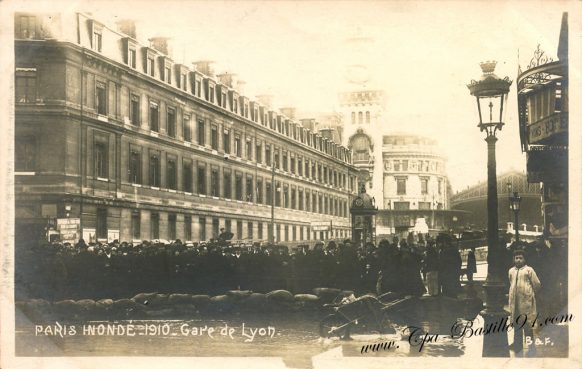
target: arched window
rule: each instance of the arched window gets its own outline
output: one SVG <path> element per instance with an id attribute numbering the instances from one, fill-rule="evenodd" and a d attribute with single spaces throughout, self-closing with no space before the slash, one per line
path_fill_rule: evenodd
<path id="1" fill-rule="evenodd" d="M 360 110 L 360 112 L 358 112 L 358 124 L 362 124 L 363 122 L 363 114 Z"/>
<path id="2" fill-rule="evenodd" d="M 366 123 L 369 124 L 370 124 L 370 113 L 368 110 L 366 113 Z"/>
<path id="3" fill-rule="evenodd" d="M 357 113 L 353 112 L 351 114 L 351 123 L 354 124 L 356 123 L 356 114 Z"/>

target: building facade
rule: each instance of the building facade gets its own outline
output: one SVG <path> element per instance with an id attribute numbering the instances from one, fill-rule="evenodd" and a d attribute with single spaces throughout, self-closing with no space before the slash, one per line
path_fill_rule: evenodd
<path id="1" fill-rule="evenodd" d="M 505 228 L 509 233 L 513 233 L 514 223 L 514 214 L 510 207 L 510 197 L 517 191 L 521 199 L 520 210 L 518 217 L 520 231 L 543 232 L 543 219 L 541 215 L 541 187 L 537 184 L 528 183 L 526 174 L 516 171 L 510 171 L 497 176 L 498 202 L 498 216 L 500 228 Z M 487 183 L 485 181 L 453 194 L 450 201 L 452 209 L 464 211 L 457 216 L 456 226 L 459 230 L 468 229 L 482 230 L 487 228 Z"/>
<path id="2" fill-rule="evenodd" d="M 350 151 L 275 110 L 240 93 L 229 74 L 215 76 L 207 61 L 190 66 L 174 62 L 169 52 L 168 39 L 159 37 L 152 38 L 148 46 L 138 43 L 134 23 L 123 21 L 114 29 L 85 14 L 45 15 L 18 13 L 15 17 L 16 104 L 15 133 L 16 240 L 41 235 L 47 227 L 58 228 L 63 240 L 109 241 L 116 239 L 123 241 L 154 239 L 205 241 L 217 236 L 221 228 L 229 229 L 237 239 L 266 240 L 268 236 L 273 201 L 275 240 L 282 242 L 351 237 L 349 207 L 357 189 L 356 172 Z"/>
<path id="3" fill-rule="evenodd" d="M 446 159 L 437 144 L 436 140 L 416 135 L 397 134 L 383 136 L 382 154 L 383 172 L 383 209 L 379 215 L 379 223 L 378 232 L 385 234 L 401 234 L 410 231 L 425 233 L 430 231 L 448 230 L 451 216 L 449 210 L 449 191 L 450 187 L 446 173 Z"/>
<path id="4" fill-rule="evenodd" d="M 528 182 L 541 185 L 542 191 L 541 207 L 546 240 L 560 244 L 567 241 L 568 233 L 568 124 L 569 120 L 568 65 L 568 30 L 567 13 L 563 13 L 557 54 L 558 60 L 554 61 L 538 48 L 525 71 L 519 73 L 517 80 L 521 146 L 527 157 L 527 176 Z"/>

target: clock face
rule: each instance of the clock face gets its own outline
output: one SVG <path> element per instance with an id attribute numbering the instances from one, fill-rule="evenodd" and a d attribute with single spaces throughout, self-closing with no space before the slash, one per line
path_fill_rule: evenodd
<path id="1" fill-rule="evenodd" d="M 355 205 L 358 206 L 362 206 L 363 204 L 363 200 L 361 198 L 357 198 L 356 200 L 355 198 Z"/>

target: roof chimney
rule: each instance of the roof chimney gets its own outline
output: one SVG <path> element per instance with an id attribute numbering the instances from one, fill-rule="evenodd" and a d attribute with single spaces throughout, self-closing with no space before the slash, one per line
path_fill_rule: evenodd
<path id="1" fill-rule="evenodd" d="M 124 19 L 117 22 L 118 31 L 121 32 L 134 39 L 137 39 L 137 37 L 135 21 L 130 19 Z"/>
<path id="2" fill-rule="evenodd" d="M 272 109 L 273 95 L 265 94 L 261 95 L 258 95 L 257 98 L 260 104 L 264 106 L 268 109 Z"/>
<path id="3" fill-rule="evenodd" d="M 196 69 L 196 70 L 209 77 L 213 77 L 215 76 L 213 68 L 214 61 L 197 61 L 193 63 Z"/>
<path id="4" fill-rule="evenodd" d="M 296 108 L 292 107 L 285 107 L 280 109 L 281 113 L 286 116 L 290 119 L 294 120 L 296 115 Z"/>
<path id="5" fill-rule="evenodd" d="M 322 137 L 328 139 L 328 140 L 333 141 L 333 129 L 331 128 L 320 128 L 318 132 Z"/>
<path id="6" fill-rule="evenodd" d="M 236 78 L 232 78 L 237 76 L 235 74 L 223 73 L 224 74 L 217 75 L 219 82 L 220 83 L 232 89 L 234 84 L 233 81 Z"/>
<path id="7" fill-rule="evenodd" d="M 168 56 L 170 56 L 170 47 L 169 42 L 170 38 L 166 37 L 154 37 L 149 39 L 150 43 L 150 47 Z"/>

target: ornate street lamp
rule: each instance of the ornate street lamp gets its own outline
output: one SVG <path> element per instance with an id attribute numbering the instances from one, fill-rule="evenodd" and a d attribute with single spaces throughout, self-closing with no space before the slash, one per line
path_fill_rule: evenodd
<path id="1" fill-rule="evenodd" d="M 517 191 L 512 194 L 514 195 L 510 197 L 510 208 L 513 212 L 514 214 L 515 224 L 514 229 L 515 227 L 515 237 L 516 247 L 519 243 L 519 231 L 518 214 L 520 210 L 521 197 L 519 196 Z"/>
<path id="2" fill-rule="evenodd" d="M 505 286 L 504 281 L 507 274 L 504 256 L 505 248 L 498 242 L 498 207 L 495 151 L 496 135 L 497 131 L 502 129 L 503 125 L 504 107 L 507 101 L 509 91 L 512 81 L 507 77 L 502 79 L 493 74 L 497 62 L 491 61 L 480 64 L 483 74 L 478 81 L 473 80 L 467 85 L 471 94 L 476 97 L 479 119 L 478 126 L 481 132 L 485 131 L 488 153 L 487 167 L 488 175 L 487 211 L 488 217 L 487 239 L 488 251 L 487 261 L 488 265 L 486 281 L 484 285 L 486 296 L 486 309 L 481 312 L 487 327 L 505 318 L 507 314 L 503 308 L 505 302 Z M 484 334 L 483 351 L 483 357 L 509 357 L 507 334 Z"/>

